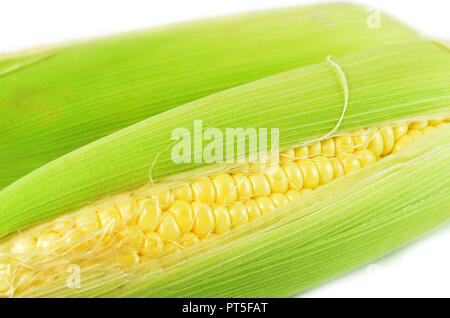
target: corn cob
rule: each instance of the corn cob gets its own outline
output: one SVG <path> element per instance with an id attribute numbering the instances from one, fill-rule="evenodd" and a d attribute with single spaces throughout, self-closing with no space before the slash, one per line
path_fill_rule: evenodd
<path id="1" fill-rule="evenodd" d="M 326 4 L 256 13 L 189 23 L 80 43 L 25 54 L 0 57 L 0 189 L 46 163 L 99 138 L 171 108 L 217 92 L 291 69 L 320 62 L 328 55 L 341 56 L 362 50 L 395 43 L 405 43 L 416 40 L 420 37 L 410 28 L 383 14 L 383 28 L 370 30 L 366 24 L 368 15 L 366 8 L 348 4 Z"/>
<path id="2" fill-rule="evenodd" d="M 59 296 L 68 294 L 67 287 L 44 288 L 63 279 L 66 265 L 87 263 L 87 270 L 98 265 L 132 277 L 125 287 L 111 290 L 124 284 L 122 277 L 111 287 L 94 278 L 87 289 L 96 295 L 161 296 L 284 296 L 306 288 L 390 249 L 448 219 L 448 178 L 450 171 L 441 164 L 448 159 L 448 106 L 450 101 L 448 52 L 433 43 L 414 43 L 369 51 L 339 59 L 338 63 L 345 72 L 350 94 L 348 108 L 335 136 L 323 139 L 333 128 L 342 111 L 342 84 L 330 64 L 326 62 L 281 74 L 208 97 L 166 112 L 84 147 L 33 172 L 0 192 L 0 232 L 3 236 L 37 223 L 41 224 L 5 239 L 3 250 L 2 274 L 7 282 L 3 293 L 23 295 L 54 293 Z M 219 127 L 280 127 L 280 165 L 273 175 L 258 171 L 258 163 L 245 167 L 211 165 L 200 163 L 173 163 L 168 150 L 171 129 L 188 126 L 198 117 Z M 291 258 L 304 261 L 310 249 L 316 249 L 327 262 L 311 257 L 311 262 L 297 270 L 310 274 L 300 280 L 275 271 L 271 278 L 258 264 L 277 266 L 286 262 L 285 253 Z M 346 248 L 346 241 L 354 242 L 353 249 L 359 253 L 368 248 L 354 239 L 368 224 L 373 226 L 361 234 L 371 238 L 373 250 L 352 257 L 331 259 L 333 252 L 325 253 L 337 240 Z M 369 209 L 363 198 L 373 188 L 383 197 L 393 189 L 404 195 L 379 212 Z M 382 237 L 370 236 L 376 227 L 393 234 L 392 242 L 386 243 Z M 425 192 L 409 185 L 412 180 L 422 185 L 432 177 L 436 179 Z M 35 272 L 27 266 L 26 257 L 41 266 Z M 250 278 L 258 279 L 257 271 L 266 284 L 256 287 Z M 347 197 L 336 190 L 344 184 L 348 186 Z M 47 222 L 42 222 L 84 206 L 82 209 Z M 309 271 L 310 264 L 319 264 L 323 270 Z M 417 196 L 418 201 L 411 202 L 406 190 Z M 273 254 L 276 246 L 284 246 L 287 250 Z M 420 80 L 412 83 L 407 75 L 412 73 Z M 200 283 L 194 281 L 199 273 L 206 275 Z M 242 256 L 241 269 L 232 261 Z M 409 228 L 400 235 L 398 228 L 407 224 Z M 334 271 L 327 266 L 333 262 L 340 265 Z M 233 278 L 230 274 L 240 271 L 247 273 Z M 217 264 L 224 262 L 218 279 Z M 258 252 L 256 256 L 245 253 L 247 249 Z M 347 204 L 343 211 L 332 206 Z M 378 207 L 378 200 L 365 200 Z M 363 197 L 357 200 L 352 198 L 356 192 Z M 289 242 L 297 242 L 292 248 L 286 247 Z M 252 266 L 259 269 L 250 275 Z"/>

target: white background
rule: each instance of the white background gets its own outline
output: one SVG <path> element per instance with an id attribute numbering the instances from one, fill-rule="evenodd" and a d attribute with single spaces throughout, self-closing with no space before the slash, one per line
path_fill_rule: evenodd
<path id="1" fill-rule="evenodd" d="M 169 23 L 254 10 L 308 4 L 320 1 L 258 0 L 225 0 L 221 1 L 205 0 L 116 1 L 112 0 L 76 0 L 70 1 L 52 0 L 0 0 L 0 53 L 14 51 L 32 46 L 92 37 L 150 27 Z M 390 255 L 301 295 L 308 297 L 450 297 L 450 224 L 446 224 L 430 234 Z M 403 0 L 390 0 L 372 1 L 352 1 L 369 5 L 386 11 L 426 34 L 450 40 L 450 0 L 409 1 Z"/>

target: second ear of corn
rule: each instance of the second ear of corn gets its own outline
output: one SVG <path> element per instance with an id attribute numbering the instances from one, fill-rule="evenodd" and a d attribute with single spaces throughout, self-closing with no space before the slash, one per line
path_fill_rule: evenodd
<path id="1" fill-rule="evenodd" d="M 128 271 L 139 265 L 197 244 L 204 240 L 223 234 L 248 223 L 293 201 L 301 200 L 303 194 L 342 176 L 372 164 L 381 159 L 400 150 L 424 134 L 436 128 L 448 125 L 445 120 L 424 120 L 385 126 L 380 128 L 363 129 L 298 147 L 289 148 L 281 153 L 277 169 L 266 172 L 264 165 L 255 163 L 226 172 L 199 179 L 185 185 L 154 193 L 150 187 L 148 195 L 120 201 L 111 198 L 111 203 L 97 210 L 86 209 L 61 217 L 15 236 L 0 249 L 0 276 L 2 283 L 0 293 L 4 296 L 20 295 L 62 276 L 61 269 L 76 256 L 78 265 L 83 268 L 103 257 L 110 257 L 124 270 Z M 105 256 L 107 251 L 113 251 L 111 255 Z M 33 268 L 36 264 L 40 264 L 38 268 Z"/>

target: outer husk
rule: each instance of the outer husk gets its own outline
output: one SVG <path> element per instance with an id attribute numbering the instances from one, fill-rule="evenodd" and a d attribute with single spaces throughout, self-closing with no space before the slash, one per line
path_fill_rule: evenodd
<path id="1" fill-rule="evenodd" d="M 335 125 L 342 113 L 344 100 L 341 80 L 334 67 L 327 62 L 314 65 L 297 69 L 212 95 L 165 112 L 122 130 L 79 149 L 48 164 L 22 178 L 0 192 L 0 237 L 7 234 L 75 209 L 91 201 L 107 195 L 135 188 L 153 181 L 157 183 L 165 179 L 175 178 L 181 172 L 196 177 L 196 169 L 205 168 L 206 164 L 176 164 L 171 160 L 172 130 L 183 126 L 192 132 L 194 119 L 202 119 L 205 126 L 220 128 L 253 127 L 280 128 L 280 148 L 286 147 L 326 135 Z M 450 109 L 450 52 L 435 43 L 420 42 L 367 51 L 335 60 L 346 74 L 350 95 L 348 107 L 338 132 L 345 131 L 423 114 L 439 113 Z"/>
<path id="2" fill-rule="evenodd" d="M 263 12 L 185 23 L 112 37 L 9 55 L 0 56 L 0 189 L 46 163 L 99 138 L 166 110 L 214 93 L 294 68 L 321 62 L 327 55 L 340 56 L 383 45 L 413 41 L 420 38 L 414 31 L 386 15 L 382 14 L 382 28 L 367 28 L 368 13 L 365 7 L 346 4 L 322 4 L 318 5 Z"/>

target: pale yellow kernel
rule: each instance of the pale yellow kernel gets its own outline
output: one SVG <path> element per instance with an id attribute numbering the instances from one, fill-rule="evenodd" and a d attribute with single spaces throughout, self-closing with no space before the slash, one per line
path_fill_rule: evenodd
<path id="1" fill-rule="evenodd" d="M 335 157 L 331 157 L 333 158 L 330 158 L 331 163 L 333 167 L 334 174 L 334 178 L 337 178 L 344 175 L 344 169 L 340 161 Z"/>
<path id="2" fill-rule="evenodd" d="M 278 166 L 274 172 L 275 173 L 267 174 L 266 176 L 270 184 L 273 193 L 274 192 L 283 193 L 287 191 L 289 186 L 288 178 L 287 177 L 283 169 L 279 166 Z"/>
<path id="3" fill-rule="evenodd" d="M 376 157 L 371 151 L 367 150 L 362 150 L 354 153 L 355 155 L 359 160 L 361 164 L 361 167 L 364 167 L 369 165 L 377 161 L 377 159 Z"/>
<path id="4" fill-rule="evenodd" d="M 321 150 L 322 154 L 329 156 L 334 156 L 336 153 L 335 147 L 335 143 L 333 138 L 328 138 L 330 139 L 323 140 L 321 143 L 321 144 L 322 149 Z"/>
<path id="5" fill-rule="evenodd" d="M 174 199 L 177 200 L 191 201 L 193 200 L 193 196 L 192 189 L 188 186 L 182 186 L 175 189 L 174 190 Z"/>
<path id="6" fill-rule="evenodd" d="M 393 129 L 390 127 L 385 127 L 381 129 L 380 128 L 380 133 L 383 139 L 383 150 L 381 155 L 384 156 L 388 155 L 392 150 L 394 145 L 395 139 Z"/>
<path id="7" fill-rule="evenodd" d="M 304 188 L 306 189 L 302 189 L 300 192 L 301 196 L 302 195 L 313 193 L 313 190 L 312 189 Z"/>
<path id="8" fill-rule="evenodd" d="M 407 133 L 408 129 L 408 124 L 400 124 L 393 127 L 394 137 L 394 139 L 397 141 L 399 139 L 404 135 Z"/>
<path id="9" fill-rule="evenodd" d="M 120 236 L 121 236 L 124 243 L 128 246 L 134 249 L 139 249 L 143 247 L 146 237 L 144 233 L 138 226 L 132 225 L 127 227 L 126 227 L 120 232 Z"/>
<path id="10" fill-rule="evenodd" d="M 384 147 L 383 143 L 383 139 L 379 130 L 374 130 L 369 136 L 369 140 L 367 149 L 371 151 L 372 151 L 376 157 L 380 157 L 383 152 Z"/>
<path id="11" fill-rule="evenodd" d="M 192 204 L 192 208 L 194 212 L 195 217 L 195 221 L 193 229 L 193 232 L 199 236 L 202 237 L 214 231 L 215 224 L 214 223 L 214 216 L 210 206 L 199 201 L 193 201 Z"/>
<path id="12" fill-rule="evenodd" d="M 301 195 L 299 191 L 293 190 L 288 190 L 286 193 L 287 199 L 288 197 L 289 201 L 292 201 L 298 199 L 300 196 Z"/>
<path id="13" fill-rule="evenodd" d="M 60 240 L 58 233 L 54 232 L 47 232 L 40 236 L 37 242 L 37 244 L 38 248 L 45 249 L 51 249 L 55 247 L 56 247 Z"/>
<path id="14" fill-rule="evenodd" d="M 294 148 L 295 156 L 296 159 L 303 158 L 307 158 L 309 155 L 309 150 L 307 146 L 302 146 Z"/>
<path id="15" fill-rule="evenodd" d="M 140 211 L 137 221 L 137 225 L 141 227 L 145 232 L 150 232 L 154 231 L 159 223 L 162 213 L 161 207 L 153 200 L 146 200 L 141 202 Z"/>
<path id="16" fill-rule="evenodd" d="M 245 205 L 243 204 L 236 204 L 234 205 L 228 207 L 228 208 L 232 226 L 233 229 L 240 226 L 248 223 L 249 219 L 247 209 Z"/>
<path id="17" fill-rule="evenodd" d="M 407 134 L 411 136 L 414 140 L 422 136 L 423 136 L 423 134 L 420 130 L 414 129 L 410 129 Z"/>
<path id="18" fill-rule="evenodd" d="M 98 230 L 99 228 L 99 222 L 96 214 L 94 213 L 84 213 L 82 214 L 76 218 L 75 222 L 76 226 L 81 232 L 86 233 L 92 233 Z"/>
<path id="19" fill-rule="evenodd" d="M 52 229 L 54 231 L 59 233 L 65 231 L 66 231 L 71 228 L 74 223 L 72 220 L 66 220 L 64 221 L 59 221 L 53 224 Z M 95 222 L 98 222 L 97 217 L 95 213 L 87 213 L 87 214 L 92 216 L 95 220 Z"/>
<path id="20" fill-rule="evenodd" d="M 429 123 L 430 125 L 435 126 L 439 125 L 440 124 L 444 121 L 440 120 L 430 120 Z"/>
<path id="21" fill-rule="evenodd" d="M 181 236 L 181 231 L 176 221 L 172 215 L 168 213 L 163 213 L 161 220 L 158 226 L 156 231 L 161 237 L 164 241 L 169 241 L 173 240 L 174 241 L 178 240 Z"/>
<path id="22" fill-rule="evenodd" d="M 316 142 L 315 142 L 309 146 L 308 145 L 309 155 L 312 156 L 321 154 L 322 148 L 321 143 L 322 142 L 318 141 Z"/>
<path id="23" fill-rule="evenodd" d="M 182 234 L 189 232 L 192 228 L 194 223 L 194 213 L 191 206 L 187 201 L 181 200 L 177 200 L 168 208 L 168 213 L 172 215 L 176 221 L 179 227 Z"/>
<path id="24" fill-rule="evenodd" d="M 272 200 L 274 204 L 277 208 L 282 206 L 288 203 L 289 201 L 286 195 L 285 195 L 281 193 L 272 193 L 270 197 Z"/>
<path id="25" fill-rule="evenodd" d="M 436 128 L 433 126 L 427 126 L 427 127 L 421 130 L 423 134 L 425 134 L 434 129 Z"/>
<path id="26" fill-rule="evenodd" d="M 312 189 L 316 188 L 319 184 L 320 177 L 319 176 L 319 171 L 317 167 L 312 160 L 308 159 L 301 159 L 296 162 L 300 169 L 302 173 L 303 177 L 303 187 Z"/>
<path id="27" fill-rule="evenodd" d="M 293 148 L 288 148 L 290 149 L 285 150 L 281 152 L 280 153 L 280 157 L 279 155 L 280 162 L 284 163 L 285 162 L 289 162 L 295 160 L 295 152 Z"/>
<path id="28" fill-rule="evenodd" d="M 15 239 L 13 244 L 10 249 L 11 252 L 20 254 L 33 252 L 36 246 L 35 242 L 34 241 L 31 237 L 25 236 L 21 236 L 16 239 Z"/>
<path id="29" fill-rule="evenodd" d="M 261 174 L 254 174 L 249 176 L 249 179 L 252 185 L 253 192 L 254 196 L 268 196 L 271 192 L 270 184 L 265 175 Z"/>
<path id="30" fill-rule="evenodd" d="M 130 224 L 131 224 L 135 223 L 138 216 L 136 212 L 136 207 L 137 201 L 135 200 L 130 200 L 128 203 L 124 204 L 117 205 L 117 209 L 121 218 L 123 223 Z"/>
<path id="31" fill-rule="evenodd" d="M 214 186 L 210 179 L 208 178 L 202 178 L 192 183 L 191 186 L 193 193 L 194 199 L 202 202 L 209 203 L 213 203 L 215 200 L 215 195 Z"/>
<path id="32" fill-rule="evenodd" d="M 149 232 L 145 234 L 145 237 L 143 245 L 141 251 L 142 254 L 148 256 L 158 256 L 162 254 L 164 250 L 164 244 L 163 240 L 157 233 L 153 232 Z"/>
<path id="33" fill-rule="evenodd" d="M 255 200 L 259 207 L 261 212 L 263 215 L 275 209 L 275 205 L 271 199 L 267 197 L 256 197 Z"/>
<path id="34" fill-rule="evenodd" d="M 131 249 L 125 253 L 116 255 L 115 259 L 116 259 L 117 264 L 118 263 L 122 266 L 128 268 L 130 268 L 139 264 L 140 260 L 140 258 L 137 251 L 132 249 Z"/>
<path id="35" fill-rule="evenodd" d="M 252 221 L 262 215 L 262 213 L 258 205 L 255 200 L 252 199 L 246 202 L 248 215 L 250 221 Z"/>
<path id="36" fill-rule="evenodd" d="M 112 227 L 118 226 L 120 224 L 121 220 L 120 215 L 116 207 L 112 207 L 110 208 L 104 209 L 97 211 L 98 220 L 101 228 Z"/>
<path id="37" fill-rule="evenodd" d="M 428 121 L 424 120 L 420 121 L 416 121 L 412 122 L 409 126 L 410 129 L 415 129 L 419 130 L 423 129 L 428 126 Z"/>
<path id="38" fill-rule="evenodd" d="M 368 144 L 368 134 L 366 130 L 360 129 L 362 130 L 357 130 L 354 132 L 353 141 L 354 146 L 353 150 L 356 151 L 362 150 L 367 148 Z"/>
<path id="39" fill-rule="evenodd" d="M 83 241 L 83 234 L 80 230 L 76 229 L 72 230 L 71 230 L 64 235 L 61 240 L 63 242 L 64 246 L 66 246 L 73 249 L 74 248 L 80 248 L 85 245 Z"/>
<path id="40" fill-rule="evenodd" d="M 182 246 L 179 242 L 172 241 L 168 241 L 170 242 L 166 242 L 164 250 L 164 255 L 172 254 L 173 253 L 182 249 L 183 248 L 183 244 Z"/>
<path id="41" fill-rule="evenodd" d="M 303 183 L 303 178 L 302 173 L 298 165 L 294 162 L 289 162 L 291 163 L 282 164 L 281 168 L 282 167 L 288 179 L 289 185 L 289 189 L 298 190 L 302 189 Z"/>
<path id="42" fill-rule="evenodd" d="M 231 230 L 231 219 L 228 210 L 225 206 L 221 205 L 214 205 L 213 208 L 215 223 L 214 233 L 217 234 L 221 234 L 227 232 Z"/>
<path id="43" fill-rule="evenodd" d="M 187 247 L 193 246 L 199 243 L 200 243 L 200 238 L 199 240 L 198 236 L 191 232 L 184 234 L 180 241 L 180 244 L 184 247 L 186 248 Z"/>
<path id="44" fill-rule="evenodd" d="M 357 157 L 353 155 L 343 155 L 338 158 L 342 165 L 344 169 L 345 174 L 352 172 L 361 168 L 361 164 Z"/>
<path id="45" fill-rule="evenodd" d="M 233 174 L 232 177 L 236 185 L 237 189 L 237 198 L 240 199 L 247 199 L 253 196 L 253 192 L 252 187 L 250 180 L 246 176 L 239 174 Z"/>
<path id="46" fill-rule="evenodd" d="M 323 156 L 318 156 L 314 158 L 313 159 L 313 160 L 318 169 L 319 173 L 319 183 L 321 184 L 325 184 L 329 182 L 333 179 L 334 175 L 334 171 L 333 166 L 331 162 L 327 157 Z"/>
<path id="47" fill-rule="evenodd" d="M 403 136 L 395 143 L 393 150 L 393 152 L 396 152 L 400 150 L 410 143 L 414 140 L 409 134 L 407 134 Z"/>
<path id="48" fill-rule="evenodd" d="M 233 179 L 228 173 L 223 173 L 213 177 L 212 180 L 215 189 L 216 197 L 216 203 L 229 203 L 234 202 L 237 198 L 237 192 L 236 185 Z"/>
<path id="49" fill-rule="evenodd" d="M 336 154 L 339 155 L 347 153 L 352 153 L 353 151 L 353 140 L 352 136 L 339 136 L 334 138 L 335 140 Z"/>
<path id="50" fill-rule="evenodd" d="M 156 201 L 161 208 L 166 208 L 170 205 L 173 200 L 173 193 L 170 189 L 168 190 L 159 192 L 151 196 L 152 199 L 156 200 Z"/>

